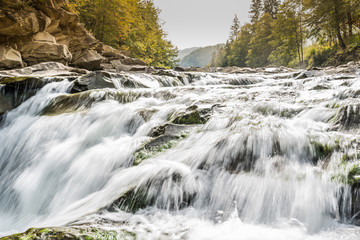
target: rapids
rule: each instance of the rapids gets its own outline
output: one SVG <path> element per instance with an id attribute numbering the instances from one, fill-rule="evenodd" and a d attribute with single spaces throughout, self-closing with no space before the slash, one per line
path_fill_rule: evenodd
<path id="1" fill-rule="evenodd" d="M 310 239 L 341 239 L 360 240 L 359 214 L 360 194 L 355 182 L 359 180 L 360 171 L 350 175 L 359 166 L 360 144 L 360 69 L 353 73 L 339 73 L 327 74 L 320 71 L 308 78 L 297 78 L 295 72 L 245 74 L 197 73 L 180 80 L 171 76 L 144 74 L 124 74 L 111 78 L 115 88 L 100 88 L 78 93 L 71 93 L 75 83 L 69 79 L 48 83 L 20 105 L 3 116 L 0 125 L 0 236 L 23 231 L 30 227 L 63 226 L 83 226 L 128 231 L 136 234 L 137 239 Z M 180 114 L 186 113 L 190 109 L 205 109 L 209 118 L 196 124 L 177 122 L 183 127 L 164 149 L 139 151 L 155 138 L 149 134 L 156 127 L 163 126 Z M 139 154 L 147 155 L 135 163 Z"/>

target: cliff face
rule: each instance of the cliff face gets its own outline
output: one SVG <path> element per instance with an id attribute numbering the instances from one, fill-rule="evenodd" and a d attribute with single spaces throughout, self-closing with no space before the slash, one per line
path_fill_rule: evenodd
<path id="1" fill-rule="evenodd" d="M 1 0 L 0 13 L 0 68 L 7 69 L 22 67 L 48 61 L 53 61 L 71 65 L 92 70 L 101 69 L 101 62 L 109 62 L 111 60 L 101 55 L 116 55 L 118 59 L 127 59 L 128 63 L 130 59 L 119 52 L 109 47 L 104 48 L 103 44 L 95 39 L 84 27 L 80 22 L 78 16 L 69 9 L 67 0 Z"/>

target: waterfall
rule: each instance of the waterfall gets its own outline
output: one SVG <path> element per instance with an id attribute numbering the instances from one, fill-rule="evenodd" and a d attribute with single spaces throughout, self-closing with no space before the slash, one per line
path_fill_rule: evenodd
<path id="1" fill-rule="evenodd" d="M 79 93 L 72 92 L 77 82 L 66 80 L 48 83 L 14 109 L 4 114 L 0 126 L 0 236 L 25 230 L 30 227 L 63 226 L 77 226 L 82 225 L 133 232 L 141 239 L 358 239 L 360 235 L 359 221 L 360 217 L 360 193 L 358 185 L 360 170 L 359 83 L 359 73 L 346 79 L 329 74 L 303 79 L 296 79 L 293 74 L 260 72 L 256 74 L 195 73 L 184 75 L 115 74 L 111 78 L 113 88 L 90 89 Z"/>

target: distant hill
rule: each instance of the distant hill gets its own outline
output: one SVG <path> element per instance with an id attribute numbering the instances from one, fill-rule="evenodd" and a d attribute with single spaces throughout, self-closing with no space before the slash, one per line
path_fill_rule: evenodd
<path id="1" fill-rule="evenodd" d="M 225 44 L 219 44 L 217 45 L 204 47 L 202 48 L 197 48 L 182 58 L 179 57 L 180 59 L 179 65 L 182 67 L 204 67 L 209 64 L 212 58 L 213 53 L 220 47 L 224 45 Z"/>
<path id="2" fill-rule="evenodd" d="M 191 53 L 196 50 L 200 48 L 201 47 L 191 47 L 193 48 L 188 48 L 181 50 L 179 50 L 178 55 L 178 59 L 182 60 L 183 58 Z"/>

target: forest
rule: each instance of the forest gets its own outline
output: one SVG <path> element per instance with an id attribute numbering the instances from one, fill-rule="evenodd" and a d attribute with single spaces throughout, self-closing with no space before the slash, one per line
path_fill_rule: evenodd
<path id="1" fill-rule="evenodd" d="M 250 22 L 241 25 L 236 15 L 231 26 L 230 35 L 225 47 L 213 54 L 210 66 L 227 66 L 250 67 L 279 66 L 298 67 L 336 65 L 359 59 L 360 47 L 360 0 L 288 0 L 284 1 L 274 0 L 252 0 L 250 12 Z"/>
<path id="2" fill-rule="evenodd" d="M 148 65 L 158 67 L 174 67 L 177 61 L 176 58 L 178 50 L 170 41 L 166 40 L 166 35 L 162 27 L 162 23 L 159 17 L 160 9 L 156 8 L 153 2 L 149 0 L 69 0 L 70 6 L 73 10 L 79 14 L 81 20 L 89 31 L 93 33 L 96 38 L 106 44 L 118 49 L 126 52 L 132 57 L 141 59 Z"/>

